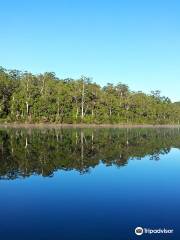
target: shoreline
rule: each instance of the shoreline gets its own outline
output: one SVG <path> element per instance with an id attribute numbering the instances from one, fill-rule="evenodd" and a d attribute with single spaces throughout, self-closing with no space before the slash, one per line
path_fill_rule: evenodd
<path id="1" fill-rule="evenodd" d="M 46 123 L 32 123 L 34 124 L 26 123 L 0 123 L 0 128 L 56 128 L 54 129 L 61 128 L 180 128 L 180 125 L 167 124 L 163 125 L 149 124 L 64 124 Z"/>

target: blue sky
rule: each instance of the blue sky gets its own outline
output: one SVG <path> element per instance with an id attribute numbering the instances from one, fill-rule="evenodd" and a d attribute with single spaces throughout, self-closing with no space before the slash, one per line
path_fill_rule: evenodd
<path id="1" fill-rule="evenodd" d="M 0 0 L 0 65 L 9 69 L 14 69 L 27 70 L 36 73 L 47 71 L 53 71 L 60 77 L 72 77 L 77 78 L 82 75 L 86 75 L 93 78 L 95 82 L 104 85 L 108 82 L 116 83 L 121 82 L 128 84 L 132 90 L 141 90 L 147 92 L 157 89 L 161 90 L 162 94 L 170 97 L 173 101 L 180 100 L 179 92 L 180 88 L 180 1 L 170 0 L 107 0 L 31 0 L 27 1 L 21 0 Z"/>

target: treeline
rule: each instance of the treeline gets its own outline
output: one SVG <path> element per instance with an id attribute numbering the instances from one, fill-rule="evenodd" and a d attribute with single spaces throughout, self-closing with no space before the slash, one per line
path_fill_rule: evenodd
<path id="1" fill-rule="evenodd" d="M 160 91 L 152 91 L 151 94 L 146 94 L 142 92 L 132 92 L 126 84 L 118 83 L 120 84 L 115 85 L 108 83 L 106 86 L 102 87 L 91 81 L 91 79 L 84 76 L 75 80 L 70 78 L 64 79 L 60 79 L 52 72 L 47 72 L 43 74 L 35 75 L 31 73 L 14 70 L 7 70 L 3 68 L 0 68 L 0 121 L 13 122 L 28 122 L 32 123 L 39 122 L 74 123 L 126 123 L 131 124 L 135 123 L 144 124 L 180 124 L 180 104 L 172 103 L 170 99 L 160 95 Z"/>
<path id="2" fill-rule="evenodd" d="M 52 176 L 56 171 L 61 170 L 68 171 L 75 170 L 83 174 L 87 173 L 100 164 L 104 164 L 106 166 L 113 166 L 122 167 L 127 165 L 130 159 L 141 160 L 146 156 L 151 160 L 160 160 L 163 154 L 168 154 L 171 148 L 180 148 L 180 129 L 102 129 L 42 129 L 0 129 L 0 179 L 14 179 L 27 177 L 33 175 Z"/>

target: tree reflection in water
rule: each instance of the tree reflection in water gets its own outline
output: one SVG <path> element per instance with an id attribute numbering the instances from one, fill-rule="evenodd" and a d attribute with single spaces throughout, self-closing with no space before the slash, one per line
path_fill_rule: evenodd
<path id="1" fill-rule="evenodd" d="M 148 155 L 150 160 L 159 160 L 161 154 L 167 154 L 172 147 L 180 148 L 180 129 L 97 129 L 94 128 L 90 129 L 0 129 L 0 179 L 15 179 L 21 177 L 27 177 L 33 175 L 52 176 L 55 171 L 60 170 L 77 170 L 82 174 L 87 172 L 96 166 L 101 162 L 107 166 L 113 165 L 120 167 L 127 165 L 129 159 L 141 159 Z"/>

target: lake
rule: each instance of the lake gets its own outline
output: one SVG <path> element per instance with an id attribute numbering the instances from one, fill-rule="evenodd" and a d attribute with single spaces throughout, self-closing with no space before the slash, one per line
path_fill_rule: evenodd
<path id="1" fill-rule="evenodd" d="M 120 239 L 124 240 L 143 239 L 180 239 L 180 134 L 180 129 L 176 128 L 167 129 L 115 129 L 92 128 L 86 129 L 24 129 L 0 128 L 0 239 L 5 240 L 9 239 L 28 240 L 44 240 L 48 239 L 73 240 L 101 240 Z M 173 229 L 174 233 L 144 234 L 137 237 L 134 231 L 136 227 L 151 229 Z"/>

